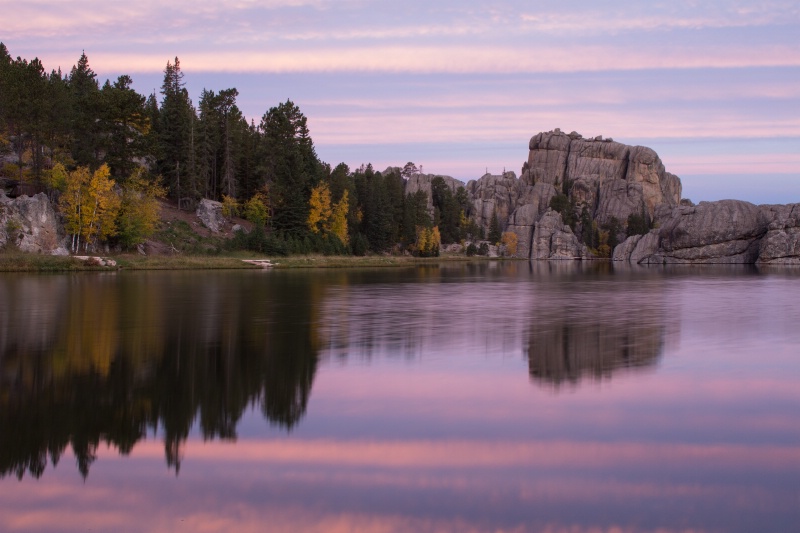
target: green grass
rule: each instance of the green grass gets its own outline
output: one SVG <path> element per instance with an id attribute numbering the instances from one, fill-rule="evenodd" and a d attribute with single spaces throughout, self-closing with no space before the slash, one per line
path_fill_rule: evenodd
<path id="1" fill-rule="evenodd" d="M 246 257 L 226 256 L 196 255 L 146 256 L 132 255 L 120 255 L 114 257 L 119 268 L 127 270 L 197 270 L 220 269 L 256 269 L 260 267 L 242 262 L 241 258 L 252 258 L 252 253 Z"/>
<path id="2" fill-rule="evenodd" d="M 64 272 L 62 271 L 108 270 L 108 267 L 85 266 L 83 262 L 71 257 L 54 256 L 39 254 L 27 253 L 16 251 L 0 252 L 0 271 L 13 272 Z"/>
<path id="3" fill-rule="evenodd" d="M 295 255 L 297 256 L 279 257 L 273 258 L 273 263 L 276 263 L 276 268 L 337 268 L 360 267 L 387 267 L 408 266 L 440 263 L 445 261 L 450 262 L 459 262 L 486 261 L 486 257 L 471 257 L 451 255 L 431 258 L 421 258 L 409 256 L 396 256 L 370 255 L 362 257 L 354 256 Z"/>
<path id="4" fill-rule="evenodd" d="M 73 258 L 13 251 L 0 253 L 0 271 L 13 272 L 48 272 L 130 270 L 197 270 L 220 269 L 257 269 L 262 267 L 242 262 L 243 259 L 264 259 L 269 258 L 259 254 L 243 251 L 227 252 L 223 255 L 207 255 L 179 254 L 167 256 L 145 256 L 137 254 L 121 254 L 108 256 L 117 262 L 117 267 L 105 267 L 87 266 L 82 262 Z M 450 262 L 480 262 L 489 259 L 484 257 L 472 257 L 449 255 L 436 258 L 419 258 L 408 256 L 395 256 L 373 255 L 363 257 L 349 256 L 298 255 L 286 257 L 270 257 L 277 269 L 316 268 L 399 267 Z"/>
<path id="5" fill-rule="evenodd" d="M 223 247 L 225 239 L 212 237 L 205 238 L 196 233 L 187 222 L 180 220 L 175 220 L 168 223 L 161 223 L 159 228 L 153 236 L 154 240 L 162 242 L 170 246 L 176 251 L 180 253 L 192 255 L 198 255 L 217 254 Z"/>

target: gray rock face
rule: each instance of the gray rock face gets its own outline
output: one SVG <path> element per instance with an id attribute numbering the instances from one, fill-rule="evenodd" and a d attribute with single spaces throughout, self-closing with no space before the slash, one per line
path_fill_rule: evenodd
<path id="1" fill-rule="evenodd" d="M 599 224 L 608 224 L 614 216 L 620 222 L 626 221 L 629 215 L 641 213 L 644 205 L 643 200 L 643 192 L 641 184 L 620 179 L 608 180 L 600 186 L 598 207 L 595 214 L 595 221 Z"/>
<path id="2" fill-rule="evenodd" d="M 455 193 L 459 187 L 464 187 L 464 183 L 456 179 L 449 176 L 433 174 L 416 174 L 409 177 L 405 183 L 405 195 L 413 194 L 421 190 L 426 193 L 428 200 L 428 210 L 429 214 L 433 215 L 432 184 L 433 179 L 437 177 L 441 177 L 449 188 Z M 394 169 L 390 167 L 383 173 L 385 174 L 390 172 Z"/>
<path id="3" fill-rule="evenodd" d="M 654 230 L 645 235 L 636 235 L 629 237 L 615 248 L 613 252 L 613 261 L 628 261 L 635 264 L 648 261 L 652 258 L 652 263 L 657 263 L 658 258 L 663 264 L 663 259 L 657 255 L 660 240 L 659 240 L 658 230 Z"/>
<path id="4" fill-rule="evenodd" d="M 766 231 L 764 221 L 759 219 L 759 208 L 751 203 L 733 200 L 724 200 L 717 202 L 702 202 L 694 207 L 680 207 L 673 210 L 671 218 L 667 220 L 658 232 L 660 240 L 659 253 L 662 257 L 653 257 L 654 262 L 667 263 L 754 263 L 758 255 L 758 241 Z"/>
<path id="5" fill-rule="evenodd" d="M 208 199 L 204 199 L 200 201 L 196 211 L 196 214 L 203 224 L 205 226 L 213 232 L 220 232 L 225 223 L 225 219 L 222 214 L 222 203 Z"/>
<path id="6" fill-rule="evenodd" d="M 509 218 L 516 208 L 524 186 L 516 177 L 515 172 L 507 172 L 501 175 L 486 174 L 477 180 L 469 181 L 465 187 L 472 203 L 472 218 L 487 231 L 490 225 L 492 215 L 497 216 L 501 222 L 501 226 L 505 226 Z"/>
<path id="7" fill-rule="evenodd" d="M 788 205 L 768 205 L 760 206 L 760 215 L 762 222 L 766 224 L 767 231 L 759 244 L 759 253 L 758 262 L 764 264 L 800 264 L 800 204 L 790 204 Z"/>
<path id="8" fill-rule="evenodd" d="M 566 175 L 568 179 L 573 180 L 586 176 L 596 176 L 599 183 L 609 180 L 617 179 L 622 180 L 626 179 L 628 163 L 628 158 L 631 148 L 625 145 L 614 142 L 601 142 L 579 139 L 570 141 L 568 160 Z"/>
<path id="9" fill-rule="evenodd" d="M 536 247 L 533 242 L 536 227 L 549 205 L 551 199 L 569 185 L 568 195 L 578 217 L 585 209 L 598 226 L 608 225 L 614 217 L 623 225 L 630 215 L 645 213 L 649 220 L 657 220 L 657 212 L 671 209 L 679 204 L 682 190 L 679 178 L 666 172 L 663 164 L 655 152 L 649 148 L 625 145 L 600 136 L 588 139 L 575 132 L 566 134 L 557 129 L 532 136 L 529 145 L 529 154 L 518 181 L 511 172 L 500 176 L 487 175 L 466 185 L 473 204 L 472 217 L 487 230 L 493 213 L 497 215 L 504 230 L 516 232 L 519 241 L 518 256 L 534 258 Z"/>
<path id="10" fill-rule="evenodd" d="M 663 216 L 661 227 L 642 237 L 631 237 L 614 249 L 614 259 L 644 264 L 709 263 L 737 264 L 744 263 L 800 264 L 800 204 L 780 206 L 756 206 L 748 202 L 732 200 L 724 200 L 716 202 L 702 202 L 696 206 L 683 205 L 672 209 L 667 217 Z"/>
<path id="11" fill-rule="evenodd" d="M 541 181 L 553 185 L 557 183 L 563 183 L 570 151 L 570 145 L 573 140 L 570 136 L 557 131 L 546 133 L 539 133 L 532 138 L 529 143 L 528 171 L 530 175 L 530 180 L 535 183 Z"/>
<path id="12" fill-rule="evenodd" d="M 592 199 L 591 186 L 598 189 L 594 196 L 599 196 L 601 188 L 609 181 L 625 181 L 634 186 L 628 193 L 630 199 L 624 204 L 637 203 L 644 206 L 648 214 L 652 218 L 658 205 L 665 204 L 675 207 L 680 202 L 681 184 L 677 176 L 667 173 L 659 157 L 652 149 L 639 146 L 629 146 L 608 140 L 603 141 L 602 137 L 588 140 L 572 134 L 568 135 L 557 131 L 536 134 L 529 143 L 530 152 L 523 177 L 535 183 L 541 181 L 553 184 L 563 184 L 565 179 L 574 183 L 581 182 L 579 191 L 583 198 Z M 630 213 L 608 211 L 621 205 L 616 201 L 598 205 L 596 213 L 604 222 L 615 216 L 622 220 Z M 621 191 L 619 183 L 614 190 Z"/>
<path id="13" fill-rule="evenodd" d="M 585 245 L 580 243 L 570 227 L 564 224 L 560 214 L 549 209 L 535 226 L 530 255 L 531 259 L 588 259 L 592 257 Z"/>
<path id="14" fill-rule="evenodd" d="M 0 189 L 0 246 L 15 244 L 21 251 L 50 254 L 54 252 L 61 253 L 64 249 L 62 245 L 64 237 L 56 212 L 48 198 L 43 192 L 32 197 L 26 196 L 21 196 L 15 199 L 9 199 Z"/>

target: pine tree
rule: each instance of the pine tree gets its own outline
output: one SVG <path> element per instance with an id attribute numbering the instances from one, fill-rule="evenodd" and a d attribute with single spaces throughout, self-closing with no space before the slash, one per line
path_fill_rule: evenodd
<path id="1" fill-rule="evenodd" d="M 183 197 L 186 191 L 192 192 L 191 173 L 189 172 L 191 156 L 191 131 L 194 112 L 185 86 L 179 60 L 176 56 L 174 64 L 168 61 L 164 71 L 164 79 L 161 91 L 163 97 L 159 114 L 159 142 L 160 146 L 158 166 L 161 174 L 165 180 L 170 196 L 179 199 Z"/>
<path id="2" fill-rule="evenodd" d="M 123 180 L 132 174 L 137 165 L 135 160 L 146 154 L 145 136 L 150 128 L 150 121 L 145 107 L 146 99 L 130 87 L 132 80 L 128 75 L 122 75 L 113 85 L 107 81 L 100 92 L 101 112 L 102 121 L 101 125 L 103 134 L 102 143 L 105 153 L 104 162 L 109 165 L 112 175 L 118 180 Z"/>
<path id="3" fill-rule="evenodd" d="M 90 68 L 88 58 L 85 53 L 82 53 L 77 64 L 72 68 L 68 83 L 70 90 L 72 102 L 71 117 L 71 146 L 72 157 L 77 165 L 95 168 L 99 166 L 98 150 L 100 146 L 99 132 L 96 124 L 99 117 L 99 90 L 95 72 Z"/>
<path id="4" fill-rule="evenodd" d="M 499 221 L 498 217 L 496 215 L 495 211 L 493 211 L 490 222 L 488 237 L 489 241 L 494 244 L 499 244 L 502 236 L 502 232 Z"/>
<path id="5" fill-rule="evenodd" d="M 293 102 L 288 101 L 270 109 L 262 118 L 260 128 L 262 139 L 260 148 L 261 170 L 261 182 L 270 185 L 274 200 L 273 209 L 273 226 L 276 230 L 297 236 L 303 235 L 307 230 L 308 206 L 311 190 L 320 179 L 322 167 L 316 155 L 307 125 L 307 119 Z"/>

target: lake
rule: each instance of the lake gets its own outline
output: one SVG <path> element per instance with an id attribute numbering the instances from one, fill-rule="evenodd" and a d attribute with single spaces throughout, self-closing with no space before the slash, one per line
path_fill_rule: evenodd
<path id="1" fill-rule="evenodd" d="M 630 268 L 598 263 L 514 261 L 363 270 L 83 273 L 58 275 L 0 274 L 0 531 L 367 531 L 561 532 L 795 531 L 800 523 L 800 270 L 745 267 Z"/>

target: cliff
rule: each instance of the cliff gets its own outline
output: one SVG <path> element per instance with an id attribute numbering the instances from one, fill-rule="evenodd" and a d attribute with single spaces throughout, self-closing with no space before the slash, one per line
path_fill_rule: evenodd
<path id="1" fill-rule="evenodd" d="M 702 263 L 747 263 L 800 264 L 800 204 L 756 206 L 747 202 L 733 200 L 702 202 L 696 206 L 687 200 L 681 201 L 682 185 L 680 179 L 666 170 L 658 155 L 650 148 L 623 144 L 599 137 L 585 139 L 576 132 L 566 134 L 557 130 L 535 134 L 529 142 L 529 152 L 519 179 L 512 171 L 499 175 L 486 175 L 465 185 L 473 208 L 469 215 L 487 230 L 492 216 L 497 216 L 504 231 L 513 231 L 518 237 L 518 257 L 534 259 L 591 259 L 597 257 L 597 242 L 591 242 L 593 250 L 586 244 L 587 236 L 602 234 L 609 244 L 619 243 L 611 255 L 614 260 L 643 264 Z M 630 222 L 637 218 L 645 228 L 632 228 Z M 560 206 L 559 212 L 552 210 L 551 205 Z"/>
<path id="2" fill-rule="evenodd" d="M 566 134 L 557 129 L 532 136 L 529 145 L 529 153 L 519 180 L 512 171 L 499 176 L 488 174 L 466 185 L 473 208 L 471 216 L 487 230 L 492 216 L 498 217 L 504 230 L 516 232 L 518 239 L 518 256 L 536 259 L 587 259 L 595 257 L 577 235 L 584 233 L 602 228 L 615 233 L 614 239 L 627 237 L 625 223 L 630 215 L 640 215 L 650 222 L 655 219 L 657 209 L 677 207 L 680 203 L 681 183 L 678 177 L 667 172 L 658 155 L 651 149 L 639 146 L 630 146 L 599 137 L 585 139 L 576 132 Z M 565 207 L 559 214 L 550 209 L 551 201 L 561 194 Z"/>

